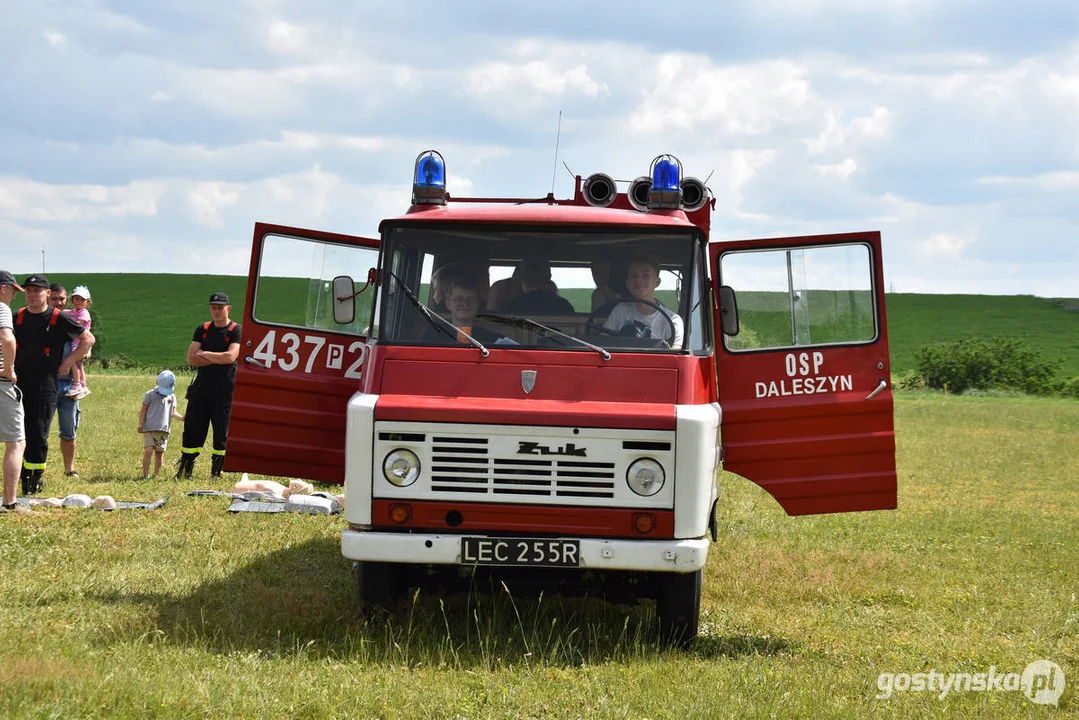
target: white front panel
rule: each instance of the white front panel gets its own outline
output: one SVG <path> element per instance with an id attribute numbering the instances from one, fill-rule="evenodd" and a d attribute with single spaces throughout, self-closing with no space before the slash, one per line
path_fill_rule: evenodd
<path id="1" fill-rule="evenodd" d="M 347 404 L 346 419 L 345 491 L 346 497 L 345 512 L 346 520 L 351 524 L 362 526 L 369 525 L 372 519 L 371 506 L 371 469 L 376 461 L 372 456 L 372 440 L 374 421 L 374 411 L 379 395 L 356 393 Z"/>
<path id="2" fill-rule="evenodd" d="M 675 432 L 640 430 L 398 422 L 375 422 L 373 467 L 373 498 L 423 500 L 670 509 L 674 506 Z M 626 483 L 626 473 L 631 463 L 640 458 L 652 458 L 663 466 L 666 480 L 659 492 L 649 498 L 636 495 Z M 417 454 L 421 464 L 420 478 L 410 487 L 397 487 L 383 477 L 383 462 L 391 450 L 406 448 Z"/>
<path id="3" fill-rule="evenodd" d="M 708 530 L 710 511 L 719 491 L 717 472 L 719 461 L 721 411 L 718 403 L 703 405 L 676 405 L 679 444 L 676 461 L 676 467 L 679 481 L 676 487 L 676 501 L 674 537 L 679 538 L 695 538 L 704 535 Z"/>

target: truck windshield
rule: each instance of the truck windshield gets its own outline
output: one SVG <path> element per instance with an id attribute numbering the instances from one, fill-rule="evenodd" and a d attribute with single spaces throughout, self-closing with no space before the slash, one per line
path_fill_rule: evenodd
<path id="1" fill-rule="evenodd" d="M 510 346 L 586 352 L 672 352 L 701 351 L 709 347 L 706 291 L 702 242 L 696 233 L 682 229 L 655 231 L 564 229 L 495 229 L 406 225 L 389 228 L 383 239 L 383 278 L 372 336 L 382 343 L 418 345 L 469 345 L 473 339 L 493 352 Z M 430 314 L 436 314 L 457 328 L 458 333 Z M 409 296 L 417 298 L 430 313 L 419 307 Z"/>

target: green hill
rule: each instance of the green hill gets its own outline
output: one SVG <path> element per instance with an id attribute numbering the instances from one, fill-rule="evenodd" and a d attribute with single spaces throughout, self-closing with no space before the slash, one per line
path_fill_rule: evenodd
<path id="1" fill-rule="evenodd" d="M 1021 296 L 891 294 L 886 297 L 890 346 L 894 373 L 898 374 L 914 368 L 916 350 L 927 344 L 950 342 L 962 339 L 1019 338 L 1041 353 L 1043 360 L 1062 360 L 1059 377 L 1079 377 L 1079 301 Z"/>
<path id="2" fill-rule="evenodd" d="M 162 367 L 181 368 L 196 325 L 209 319 L 207 303 L 210 292 L 226 291 L 233 304 L 232 319 L 242 321 L 247 278 L 230 276 L 164 274 L 87 274 L 51 273 L 50 280 L 63 283 L 71 291 L 76 284 L 88 284 L 93 297 L 94 331 L 100 340 L 94 356 L 101 358 L 122 355 L 152 369 Z M 974 338 L 1022 338 L 1046 360 L 1061 360 L 1061 377 L 1079 376 L 1079 300 L 1047 299 L 1027 296 L 930 295 L 890 294 L 886 298 L 893 373 L 900 374 L 913 369 L 915 352 L 924 345 Z M 289 298 L 281 298 L 282 307 L 288 307 Z M 298 306 L 306 298 L 296 297 Z"/>

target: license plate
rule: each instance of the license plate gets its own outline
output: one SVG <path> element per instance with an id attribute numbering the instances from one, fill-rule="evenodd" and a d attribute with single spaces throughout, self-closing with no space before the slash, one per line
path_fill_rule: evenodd
<path id="1" fill-rule="evenodd" d="M 579 567 L 579 540 L 463 537 L 461 548 L 461 564 L 472 565 L 532 566 L 543 567 Z"/>

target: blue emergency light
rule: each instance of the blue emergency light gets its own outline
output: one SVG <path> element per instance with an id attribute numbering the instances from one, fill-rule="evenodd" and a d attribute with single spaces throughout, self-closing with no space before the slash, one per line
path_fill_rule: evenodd
<path id="1" fill-rule="evenodd" d="M 682 168 L 680 161 L 672 155 L 667 154 L 656 157 L 652 162 L 650 170 L 651 186 L 649 190 L 649 198 L 648 205 L 649 209 L 670 208 L 680 208 L 682 199 L 682 190 L 681 186 Z"/>
<path id="2" fill-rule="evenodd" d="M 413 186 L 412 204 L 446 204 L 446 180 L 445 163 L 443 157 L 436 150 L 428 150 L 420 154 L 416 159 Z"/>

